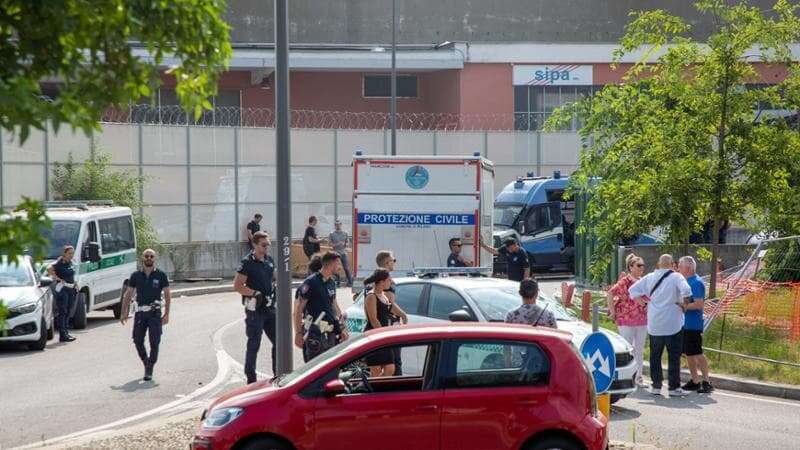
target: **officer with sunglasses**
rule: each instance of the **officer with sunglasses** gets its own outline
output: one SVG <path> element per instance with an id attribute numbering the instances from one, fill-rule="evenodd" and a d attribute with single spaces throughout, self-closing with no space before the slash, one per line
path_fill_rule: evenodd
<path id="1" fill-rule="evenodd" d="M 128 280 L 128 285 L 123 297 L 122 313 L 120 321 L 124 326 L 129 314 L 129 309 L 132 296 L 136 291 L 136 302 L 132 337 L 138 354 L 144 365 L 145 371 L 143 380 L 148 381 L 152 379 L 154 367 L 157 361 L 163 326 L 169 322 L 171 295 L 167 275 L 155 266 L 156 252 L 151 249 L 146 249 L 142 255 L 142 269 L 133 273 Z M 149 356 L 144 344 L 145 334 L 149 337 L 150 349 Z"/>
<path id="2" fill-rule="evenodd" d="M 245 364 L 244 369 L 248 384 L 256 382 L 256 362 L 261 343 L 262 333 L 266 335 L 272 346 L 271 350 L 272 370 L 274 375 L 276 369 L 275 348 L 276 314 L 274 296 L 274 275 L 275 267 L 273 259 L 268 255 L 269 239 L 266 233 L 260 231 L 253 234 L 253 250 L 241 262 L 234 279 L 234 290 L 242 296 L 246 316 L 245 321 L 247 338 Z"/>
<path id="3" fill-rule="evenodd" d="M 462 241 L 458 238 L 453 238 L 449 240 L 449 245 L 451 253 L 447 259 L 447 267 L 470 267 L 473 265 L 472 262 L 464 258 L 461 254 L 462 246 Z"/>

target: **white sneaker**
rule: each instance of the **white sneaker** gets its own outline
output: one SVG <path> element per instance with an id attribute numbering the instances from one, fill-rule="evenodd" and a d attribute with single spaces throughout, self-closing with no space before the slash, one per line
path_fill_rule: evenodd
<path id="1" fill-rule="evenodd" d="M 661 388 L 656 388 L 651 386 L 649 389 L 649 393 L 653 395 L 661 395 Z"/>
<path id="2" fill-rule="evenodd" d="M 685 397 L 688 393 L 681 388 L 678 388 L 673 390 L 669 390 L 669 397 Z"/>

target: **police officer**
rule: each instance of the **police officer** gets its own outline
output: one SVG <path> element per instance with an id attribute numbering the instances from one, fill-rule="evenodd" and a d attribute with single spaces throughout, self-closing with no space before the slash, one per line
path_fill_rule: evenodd
<path id="1" fill-rule="evenodd" d="M 75 272 L 72 262 L 74 254 L 74 247 L 70 245 L 65 245 L 61 256 L 53 263 L 48 266 L 48 273 L 51 278 L 57 282 L 54 288 L 58 313 L 58 325 L 60 337 L 59 342 L 71 342 L 77 339 L 69 334 L 68 325 L 70 312 L 75 301 L 76 293 Z"/>
<path id="2" fill-rule="evenodd" d="M 462 241 L 458 238 L 451 238 L 449 241 L 449 246 L 451 253 L 448 257 L 447 262 L 447 267 L 468 267 L 472 266 L 472 262 L 464 258 L 461 254 L 462 246 Z"/>
<path id="3" fill-rule="evenodd" d="M 259 231 L 253 235 L 254 249 L 241 262 L 234 279 L 234 290 L 242 295 L 242 301 L 245 307 L 245 321 L 247 338 L 245 364 L 244 369 L 248 384 L 256 382 L 256 362 L 261 343 L 262 333 L 266 335 L 272 345 L 271 351 L 272 369 L 274 375 L 276 362 L 275 353 L 275 337 L 276 315 L 274 300 L 274 260 L 267 254 L 270 245 L 267 233 Z"/>
<path id="4" fill-rule="evenodd" d="M 260 231 L 260 223 L 262 219 L 263 215 L 256 213 L 253 219 L 246 226 L 248 241 L 251 251 L 254 247 L 253 238 L 255 234 Z"/>
<path id="5" fill-rule="evenodd" d="M 138 354 L 144 365 L 145 371 L 143 380 L 148 381 L 152 379 L 154 366 L 157 361 L 163 325 L 168 325 L 171 301 L 171 292 L 167 275 L 155 266 L 156 252 L 151 249 L 145 249 L 142 255 L 142 269 L 133 273 L 128 280 L 128 286 L 124 294 L 120 321 L 124 326 L 129 314 L 129 310 L 131 299 L 135 290 L 136 300 L 132 338 Z M 150 350 L 149 356 L 144 344 L 145 334 L 149 336 Z"/>
<path id="6" fill-rule="evenodd" d="M 521 281 L 529 278 L 530 274 L 530 266 L 527 253 L 512 236 L 505 240 L 503 247 L 497 250 L 487 245 L 481 240 L 481 247 L 493 254 L 495 256 L 503 255 L 506 259 L 507 263 L 507 275 L 509 280 L 516 281 Z"/>
<path id="7" fill-rule="evenodd" d="M 336 287 L 333 275 L 341 269 L 341 258 L 336 252 L 327 252 L 322 255 L 322 268 L 305 279 L 299 290 L 298 298 L 294 309 L 295 345 L 303 350 L 304 361 L 308 361 L 348 338 L 347 330 L 341 322 L 341 312 L 336 301 Z"/>

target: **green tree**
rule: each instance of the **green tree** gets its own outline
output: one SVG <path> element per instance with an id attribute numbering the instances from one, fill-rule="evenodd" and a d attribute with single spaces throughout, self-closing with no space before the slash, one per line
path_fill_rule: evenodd
<path id="1" fill-rule="evenodd" d="M 12 133 L 18 129 L 23 142 L 33 127 L 41 129 L 50 121 L 57 129 L 62 122 L 81 128 L 88 133 L 110 107 L 127 107 L 129 102 L 149 97 L 160 82 L 158 68 L 170 57 L 168 74 L 174 75 L 182 105 L 199 117 L 203 108 L 211 109 L 208 97 L 217 93 L 217 81 L 232 52 L 229 40 L 229 26 L 220 18 L 225 6 L 225 0 L 51 0 L 47 1 L 5 0 L 0 3 L 0 97 L 0 126 Z M 60 84 L 59 96 L 52 102 L 41 101 L 40 83 L 44 80 L 54 80 Z M 134 54 L 132 43 L 138 43 L 152 58 L 143 58 Z"/>
<path id="2" fill-rule="evenodd" d="M 662 10 L 634 12 L 614 57 L 617 62 L 637 51 L 642 54 L 624 76 L 623 84 L 606 87 L 596 95 L 558 110 L 548 121 L 546 129 L 556 129 L 577 115 L 585 125 L 580 131 L 584 145 L 581 155 L 581 165 L 574 178 L 572 191 L 589 191 L 592 195 L 580 232 L 593 234 L 599 241 L 598 253 L 591 266 L 593 276 L 599 277 L 620 239 L 662 227 L 670 244 L 686 243 L 692 231 L 698 231 L 706 221 L 713 221 L 712 261 L 717 259 L 719 230 L 724 220 L 751 221 L 781 232 L 798 229 L 798 212 L 800 141 L 796 133 L 780 118 L 767 118 L 755 105 L 771 104 L 774 109 L 800 110 L 800 80 L 789 46 L 800 38 L 798 6 L 779 0 L 767 14 L 744 3 L 729 7 L 723 0 L 702 0 L 694 4 L 700 13 L 712 16 L 714 28 L 706 43 L 690 39 L 691 26 L 685 21 Z M 753 61 L 784 65 L 790 69 L 789 77 L 780 85 L 754 90 L 750 85 L 761 82 Z M 716 271 L 712 271 L 710 293 L 716 294 Z"/>
<path id="3" fill-rule="evenodd" d="M 31 254 L 37 262 L 44 258 L 49 247 L 49 243 L 42 235 L 42 230 L 50 227 L 50 223 L 41 204 L 29 199 L 24 199 L 17 209 L 17 214 L 10 214 L 0 210 L 0 258 L 4 258 L 8 261 L 16 263 L 17 257 L 24 254 Z M 0 330 L 2 330 L 7 313 L 7 309 L 3 306 L 2 299 L 0 299 Z"/>
<path id="4" fill-rule="evenodd" d="M 89 158 L 80 165 L 75 163 L 70 152 L 67 163 L 55 163 L 51 185 L 57 200 L 112 200 L 115 205 L 129 207 L 133 212 L 137 238 L 137 248 L 140 253 L 145 249 L 159 247 L 158 238 L 150 220 L 146 215 L 139 213 L 143 205 L 140 199 L 139 194 L 145 179 L 128 171 L 118 170 L 112 170 L 109 166 L 111 159 L 111 155 L 103 152 L 92 152 Z"/>

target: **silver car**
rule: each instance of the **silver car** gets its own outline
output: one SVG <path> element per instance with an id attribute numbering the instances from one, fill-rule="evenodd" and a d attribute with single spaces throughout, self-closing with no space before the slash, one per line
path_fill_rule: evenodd
<path id="1" fill-rule="evenodd" d="M 518 293 L 519 283 L 497 278 L 451 276 L 429 278 L 421 277 L 396 278 L 397 303 L 407 313 L 410 323 L 424 323 L 457 320 L 468 320 L 480 322 L 504 322 L 507 313 L 521 305 L 521 299 Z M 614 380 L 609 390 L 612 403 L 635 391 L 634 377 L 636 369 L 631 346 L 624 338 L 612 331 L 603 329 L 603 333 L 612 341 L 616 355 L 616 370 Z M 591 325 L 579 320 L 575 314 L 565 308 L 558 302 L 540 293 L 537 303 L 546 307 L 557 319 L 558 329 L 571 332 L 573 344 L 579 348 L 588 335 L 592 333 Z M 351 334 L 358 334 L 362 332 L 366 323 L 364 307 L 364 292 L 354 298 L 354 304 L 345 311 L 346 323 Z"/>
<path id="2" fill-rule="evenodd" d="M 4 256 L 0 256 L 0 299 L 8 312 L 4 328 L 0 329 L 0 343 L 9 342 L 22 343 L 35 350 L 44 350 L 48 340 L 54 337 L 54 324 L 53 295 L 49 285 L 50 280 L 42 277 L 34 270 L 33 263 L 29 256 L 19 257 L 16 264 Z"/>

